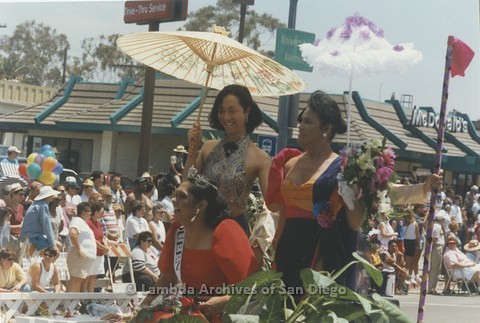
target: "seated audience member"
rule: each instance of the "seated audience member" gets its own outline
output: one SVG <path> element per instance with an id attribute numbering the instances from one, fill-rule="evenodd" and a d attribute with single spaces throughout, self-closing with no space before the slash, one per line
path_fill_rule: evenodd
<path id="1" fill-rule="evenodd" d="M 5 248 L 0 251 L 0 292 L 12 292 L 29 291 L 25 288 L 27 283 L 27 278 L 23 270 L 19 264 L 15 262 L 15 252 L 9 249 Z"/>
<path id="2" fill-rule="evenodd" d="M 159 262 L 160 276 L 154 287 L 167 287 L 182 282 L 189 288 L 193 288 L 199 291 L 204 287 L 213 288 L 240 282 L 256 271 L 258 267 L 257 261 L 247 238 L 239 224 L 230 218 L 227 205 L 219 196 L 216 187 L 199 177 L 188 177 L 176 190 L 174 199 L 175 213 L 175 221 L 169 229 Z M 221 314 L 226 303 L 231 299 L 229 295 L 218 294 L 214 295 L 199 295 L 205 301 L 197 306 L 208 317 L 213 318 Z M 142 303 L 142 307 L 150 304 L 156 296 L 155 293 L 150 293 Z M 181 267 L 178 273 L 175 268 Z"/>
<path id="3" fill-rule="evenodd" d="M 46 292 L 52 292 L 59 293 L 62 289 L 62 285 L 59 278 L 58 270 L 54 263 L 59 255 L 56 249 L 52 248 L 48 248 L 41 251 L 42 260 L 35 263 L 30 266 L 28 272 L 28 278 L 31 289 L 33 291 L 45 293 Z"/>
<path id="4" fill-rule="evenodd" d="M 382 273 L 384 274 L 384 278 L 380 293 L 385 294 L 386 283 L 388 274 L 394 272 L 396 276 L 396 293 L 403 294 L 403 286 L 408 276 L 408 271 L 405 266 L 405 262 L 402 253 L 398 249 L 397 240 L 390 240 L 388 243 L 388 247 L 387 252 L 381 255 L 382 263 Z"/>
<path id="5" fill-rule="evenodd" d="M 135 247 L 132 251 L 132 255 L 131 259 L 137 291 L 147 291 L 152 287 L 158 279 L 160 272 L 157 263 L 158 259 L 152 249 L 153 239 L 152 233 L 148 231 L 143 231 L 138 236 Z M 122 278 L 123 282 L 131 282 L 130 272 L 128 266 L 123 266 Z"/>
<path id="6" fill-rule="evenodd" d="M 468 281 L 475 280 L 478 287 L 480 283 L 480 265 L 476 264 L 469 259 L 466 255 L 457 248 L 457 239 L 453 236 L 449 236 L 447 240 L 447 248 L 445 252 L 443 257 L 447 270 L 452 270 L 452 275 L 456 278 L 460 278 L 464 277 Z"/>
<path id="7" fill-rule="evenodd" d="M 125 235 L 127 236 L 130 247 L 132 250 L 136 245 L 136 241 L 140 232 L 149 231 L 148 221 L 145 219 L 146 209 L 145 204 L 137 200 L 133 200 L 131 204 L 130 210 L 131 212 L 126 222 Z"/>
<path id="8" fill-rule="evenodd" d="M 476 264 L 480 264 L 480 244 L 478 240 L 476 239 L 472 239 L 465 245 L 464 246 L 465 253 L 468 258 L 473 262 Z"/>

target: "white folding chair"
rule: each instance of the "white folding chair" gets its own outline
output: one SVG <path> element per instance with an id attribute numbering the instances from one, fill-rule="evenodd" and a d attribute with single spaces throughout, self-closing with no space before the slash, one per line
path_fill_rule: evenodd
<path id="1" fill-rule="evenodd" d="M 461 269 L 453 269 L 448 267 L 444 261 L 445 269 L 446 267 L 447 278 L 445 281 L 445 285 L 443 290 L 443 294 L 446 295 L 453 293 L 451 292 L 464 293 L 468 293 L 471 297 L 472 292 L 469 285 L 472 285 L 475 293 L 478 293 L 478 289 L 475 280 L 467 280 L 462 273 Z M 450 288 L 451 283 L 455 283 L 453 289 Z M 461 275 L 457 274 L 461 272 Z"/>

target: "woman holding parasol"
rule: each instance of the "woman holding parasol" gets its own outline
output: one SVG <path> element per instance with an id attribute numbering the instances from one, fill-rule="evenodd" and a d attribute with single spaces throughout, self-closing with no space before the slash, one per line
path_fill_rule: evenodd
<path id="1" fill-rule="evenodd" d="M 237 221 L 249 236 L 249 230 L 245 215 L 247 203 L 254 181 L 258 178 L 262 194 L 266 193 L 268 174 L 271 163 L 270 157 L 250 140 L 249 134 L 262 123 L 261 111 L 246 87 L 239 85 L 228 85 L 217 95 L 209 118 L 210 126 L 217 130 L 224 131 L 225 137 L 219 140 L 207 140 L 198 153 L 197 150 L 203 137 L 199 122 L 194 123 L 188 134 L 189 147 L 183 176 L 186 178 L 188 169 L 193 166 L 217 186 L 220 194 L 228 203 L 231 217 Z"/>

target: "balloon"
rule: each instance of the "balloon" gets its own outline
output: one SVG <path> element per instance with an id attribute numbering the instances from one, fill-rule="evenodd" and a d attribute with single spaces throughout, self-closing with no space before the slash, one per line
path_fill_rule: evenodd
<path id="1" fill-rule="evenodd" d="M 42 172 L 42 170 L 40 166 L 36 163 L 31 163 L 33 164 L 28 165 L 27 169 L 27 173 L 30 178 L 33 179 L 37 179 L 40 175 Z"/>
<path id="2" fill-rule="evenodd" d="M 46 158 L 45 155 L 41 154 L 37 154 L 37 155 L 34 160 L 34 162 L 40 166 L 42 166 L 44 159 Z"/>
<path id="3" fill-rule="evenodd" d="M 32 153 L 28 156 L 27 160 L 27 164 L 29 165 L 35 162 L 35 159 L 38 154 L 36 153 Z"/>
<path id="4" fill-rule="evenodd" d="M 60 175 L 63 171 L 63 165 L 59 162 L 57 160 L 57 165 L 55 167 L 52 171 L 55 175 Z"/>
<path id="5" fill-rule="evenodd" d="M 47 150 L 43 152 L 43 156 L 44 154 L 47 158 L 48 157 L 56 158 L 56 156 L 54 152 L 52 151 L 54 150 Z"/>
<path id="6" fill-rule="evenodd" d="M 53 150 L 53 147 L 50 145 L 46 144 L 42 146 L 40 150 L 40 153 L 43 154 L 44 154 L 44 152 L 49 150 Z"/>
<path id="7" fill-rule="evenodd" d="M 27 165 L 28 167 L 27 163 L 23 163 L 19 165 L 18 170 L 19 174 L 24 177 L 28 177 L 27 170 Z"/>
<path id="8" fill-rule="evenodd" d="M 43 171 L 48 172 L 52 172 L 52 170 L 56 167 L 57 163 L 57 161 L 55 158 L 51 157 L 47 157 L 43 162 L 42 167 Z"/>
<path id="9" fill-rule="evenodd" d="M 55 175 L 51 172 L 45 172 L 45 171 L 41 173 L 41 174 L 38 178 L 38 180 L 47 185 L 53 184 L 55 180 Z"/>

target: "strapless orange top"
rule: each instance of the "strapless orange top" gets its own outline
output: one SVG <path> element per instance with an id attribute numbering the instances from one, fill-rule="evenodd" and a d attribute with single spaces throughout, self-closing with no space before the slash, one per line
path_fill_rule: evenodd
<path id="1" fill-rule="evenodd" d="M 313 187 L 315 180 L 310 180 L 300 185 L 298 185 L 291 179 L 287 177 L 282 181 L 281 186 L 281 192 L 283 199 L 285 202 L 286 211 L 285 209 L 286 218 L 313 218 L 312 210 L 313 206 L 313 201 L 312 197 Z"/>

